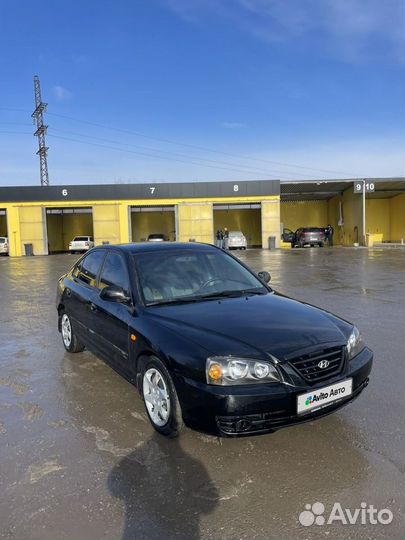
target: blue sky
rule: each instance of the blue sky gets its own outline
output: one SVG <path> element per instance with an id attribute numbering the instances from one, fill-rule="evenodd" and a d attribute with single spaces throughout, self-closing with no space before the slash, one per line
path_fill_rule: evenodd
<path id="1" fill-rule="evenodd" d="M 231 0 L 59 1 L 42 0 L 40 7 L 33 1 L 3 2 L 0 8 L 1 99 L 0 110 L 0 185 L 39 184 L 37 149 L 30 114 L 33 109 L 33 74 L 41 76 L 43 98 L 49 105 L 47 113 L 50 181 L 54 184 L 112 182 L 227 180 L 265 178 L 298 179 L 404 175 L 405 112 L 404 17 L 403 0 Z"/>

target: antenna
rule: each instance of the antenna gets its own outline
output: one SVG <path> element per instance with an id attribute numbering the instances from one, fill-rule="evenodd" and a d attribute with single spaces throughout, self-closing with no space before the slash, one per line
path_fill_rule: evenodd
<path id="1" fill-rule="evenodd" d="M 33 136 L 38 136 L 38 148 L 37 155 L 39 155 L 40 161 L 40 176 L 41 186 L 49 186 L 49 180 L 47 158 L 48 147 L 46 146 L 45 137 L 48 126 L 44 124 L 43 115 L 47 108 L 47 103 L 42 103 L 40 81 L 37 75 L 34 78 L 35 106 L 36 107 L 34 111 L 31 115 L 37 128 Z"/>

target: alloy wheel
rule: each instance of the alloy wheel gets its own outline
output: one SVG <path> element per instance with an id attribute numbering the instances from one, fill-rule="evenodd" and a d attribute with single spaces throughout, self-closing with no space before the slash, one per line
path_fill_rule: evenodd
<path id="1" fill-rule="evenodd" d="M 143 380 L 143 395 L 148 412 L 154 424 L 160 427 L 164 426 L 168 421 L 170 414 L 170 398 L 166 382 L 161 373 L 155 368 L 150 368 L 144 373 Z"/>
<path id="2" fill-rule="evenodd" d="M 62 332 L 62 336 L 65 347 L 68 348 L 70 347 L 72 340 L 72 332 L 70 320 L 67 314 L 64 314 L 62 317 L 61 328 Z"/>

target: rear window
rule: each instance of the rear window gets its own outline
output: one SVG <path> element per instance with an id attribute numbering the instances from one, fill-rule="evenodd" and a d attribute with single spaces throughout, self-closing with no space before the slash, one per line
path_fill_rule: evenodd
<path id="1" fill-rule="evenodd" d="M 303 232 L 313 232 L 317 233 L 319 232 L 323 232 L 323 229 L 319 228 L 305 228 L 304 227 Z"/>
<path id="2" fill-rule="evenodd" d="M 238 237 L 243 236 L 243 233 L 240 231 L 230 231 L 229 234 L 229 236 L 233 236 Z"/>
<path id="3" fill-rule="evenodd" d="M 163 234 L 151 234 L 147 237 L 150 239 L 164 239 L 165 237 L 165 235 Z"/>
<path id="4" fill-rule="evenodd" d="M 0 243 L 6 243 L 7 241 L 7 239 L 3 237 L 0 237 Z"/>
<path id="5" fill-rule="evenodd" d="M 85 236 L 78 236 L 74 238 L 74 241 L 89 241 L 89 237 Z"/>

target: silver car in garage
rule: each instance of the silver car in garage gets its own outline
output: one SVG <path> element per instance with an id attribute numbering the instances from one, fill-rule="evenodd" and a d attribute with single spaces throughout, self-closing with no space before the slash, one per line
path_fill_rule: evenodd
<path id="1" fill-rule="evenodd" d="M 242 232 L 240 231 L 229 231 L 228 237 L 227 240 L 227 245 L 226 247 L 231 250 L 232 249 L 242 249 L 246 250 L 247 246 L 247 243 L 246 238 Z"/>
<path id="2" fill-rule="evenodd" d="M 5 254 L 6 256 L 9 252 L 9 248 L 8 239 L 7 237 L 0 237 L 0 254 Z"/>

